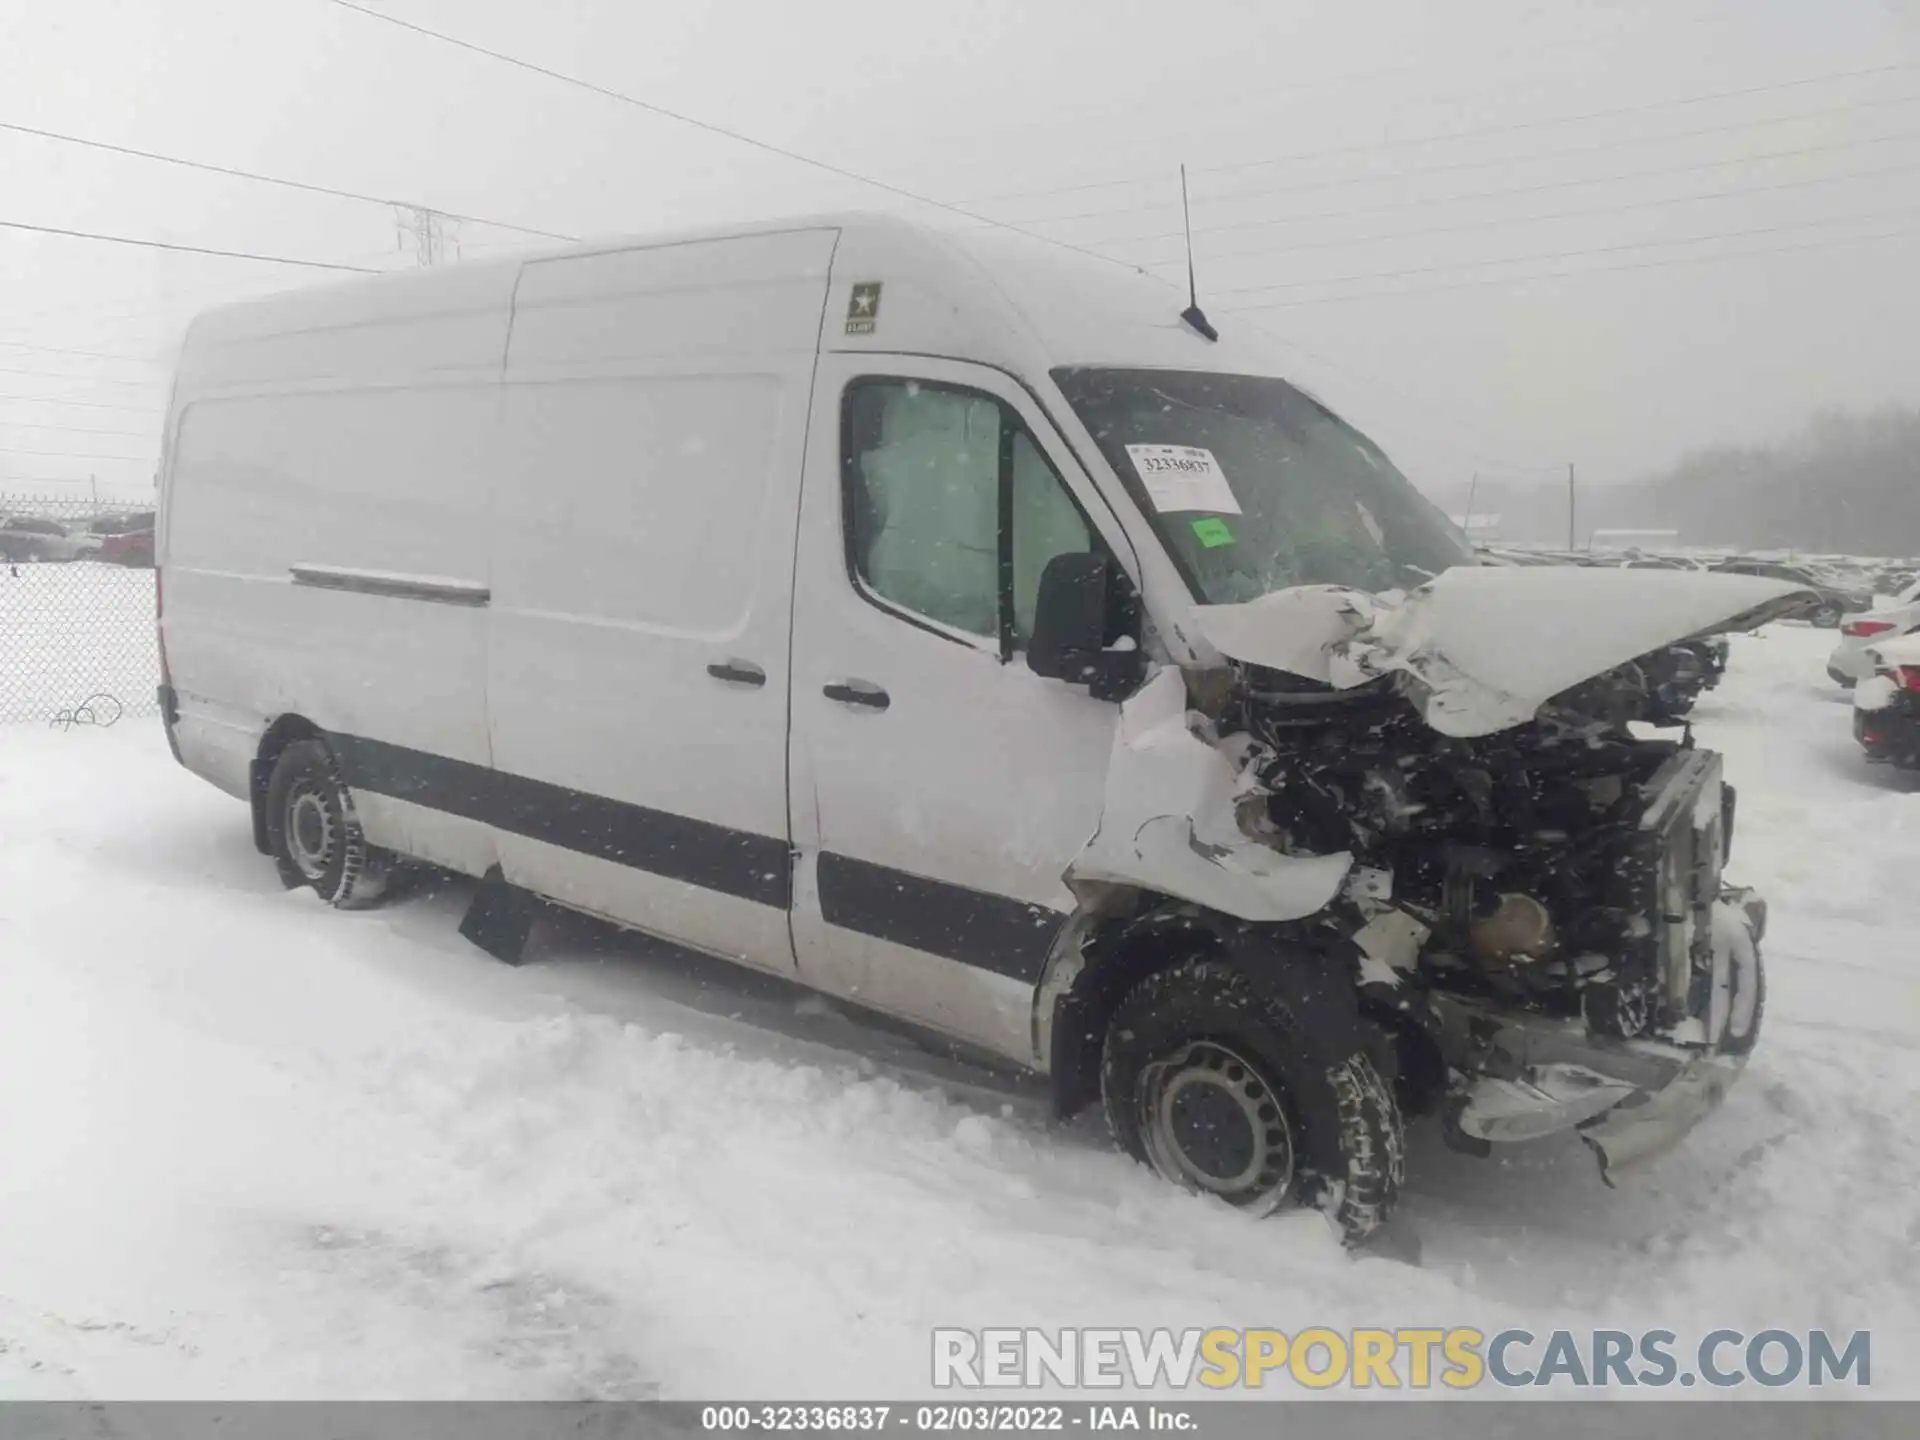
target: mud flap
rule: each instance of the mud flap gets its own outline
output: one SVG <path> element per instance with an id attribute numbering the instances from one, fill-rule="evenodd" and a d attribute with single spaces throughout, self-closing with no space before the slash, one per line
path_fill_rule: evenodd
<path id="1" fill-rule="evenodd" d="M 502 869 L 497 864 L 487 871 L 459 926 L 459 934 L 502 963 L 517 966 L 523 962 L 525 949 L 533 925 L 542 908 L 537 896 L 506 881 Z"/>

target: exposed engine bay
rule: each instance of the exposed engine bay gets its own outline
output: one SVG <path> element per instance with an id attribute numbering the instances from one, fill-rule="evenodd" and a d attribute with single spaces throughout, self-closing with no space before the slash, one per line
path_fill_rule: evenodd
<path id="1" fill-rule="evenodd" d="M 1203 612 L 1202 631 L 1226 658 L 1224 666 L 1159 672 L 1122 705 L 1102 822 L 1068 877 L 1169 897 L 1271 932 L 1275 946 L 1348 956 L 1360 1012 L 1388 1038 L 1403 1110 L 1443 1110 L 1449 1142 L 1472 1151 L 1576 1128 L 1598 1153 L 1606 1176 L 1670 1147 L 1720 1101 L 1753 1046 L 1763 1005 L 1764 902 L 1722 882 L 1736 808 L 1717 753 L 1696 747 L 1681 715 L 1726 666 L 1726 630 L 1751 628 L 1797 602 L 1787 586 L 1724 588 L 1726 578 L 1629 572 L 1489 570 L 1461 567 L 1402 597 L 1305 588 Z"/>
<path id="2" fill-rule="evenodd" d="M 1625 1039 L 1675 1031 L 1704 1010 L 1712 957 L 1688 954 L 1711 928 L 1701 909 L 1719 896 L 1719 871 L 1733 817 L 1734 792 L 1720 782 L 1718 758 L 1681 738 L 1637 738 L 1628 723 L 1645 715 L 1646 685 L 1637 665 L 1595 678 L 1547 705 L 1527 724 L 1480 737 L 1449 737 L 1427 727 L 1391 680 L 1339 693 L 1279 671 L 1243 667 L 1243 684 L 1218 720 L 1221 736 L 1250 736 L 1247 771 L 1259 789 L 1241 823 L 1285 852 L 1317 855 L 1348 851 L 1356 868 L 1345 894 L 1362 922 L 1389 910 L 1409 916 L 1428 932 L 1414 969 L 1397 980 L 1563 1017 L 1583 1016 L 1593 1033 Z"/>

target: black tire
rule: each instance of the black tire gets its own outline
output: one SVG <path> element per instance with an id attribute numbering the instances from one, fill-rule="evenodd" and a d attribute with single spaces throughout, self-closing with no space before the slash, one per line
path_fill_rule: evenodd
<path id="1" fill-rule="evenodd" d="M 1361 1038 L 1357 1010 L 1336 1011 L 1326 992 L 1278 978 L 1260 983 L 1224 959 L 1196 958 L 1142 980 L 1119 1004 L 1109 1022 L 1102 1058 L 1102 1095 L 1110 1127 L 1121 1148 L 1171 1182 L 1261 1215 L 1294 1205 L 1320 1208 L 1351 1245 L 1387 1221 L 1404 1174 L 1404 1136 L 1398 1105 Z"/>
<path id="2" fill-rule="evenodd" d="M 1839 607 L 1827 603 L 1811 612 L 1810 622 L 1815 628 L 1828 629 L 1838 628 L 1843 614 Z"/>
<path id="3" fill-rule="evenodd" d="M 379 902 L 387 892 L 395 867 L 393 855 L 367 845 L 348 789 L 342 781 L 330 752 L 321 740 L 295 740 L 281 752 L 270 777 L 264 812 L 269 849 L 288 888 L 309 887 L 329 904 L 342 909 L 365 908 Z"/>

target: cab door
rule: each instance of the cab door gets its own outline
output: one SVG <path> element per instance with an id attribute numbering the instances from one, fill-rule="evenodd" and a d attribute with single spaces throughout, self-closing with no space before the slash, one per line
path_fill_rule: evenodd
<path id="1" fill-rule="evenodd" d="M 1074 903 L 1061 875 L 1097 826 L 1118 707 L 1066 682 L 1035 676 L 1024 661 L 1041 571 L 1057 553 L 1103 551 L 1134 577 L 1138 569 L 1114 519 L 1032 398 L 1004 374 L 984 367 L 914 357 L 823 355 L 816 385 L 796 565 L 790 770 L 797 867 L 793 922 L 798 969 L 808 983 L 1023 1062 L 1033 1062 L 1032 996 L 1048 951 Z"/>

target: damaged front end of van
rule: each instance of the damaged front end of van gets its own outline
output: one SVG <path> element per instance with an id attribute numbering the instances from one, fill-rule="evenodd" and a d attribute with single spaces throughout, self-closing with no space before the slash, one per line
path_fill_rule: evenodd
<path id="1" fill-rule="evenodd" d="M 1378 595 L 1330 586 L 1289 587 L 1244 604 L 1197 606 L 1194 623 L 1225 664 L 1157 670 L 1122 706 L 1101 825 L 1068 874 L 1082 895 L 1149 894 L 1273 943 L 1274 966 L 1301 954 L 1340 956 L 1361 1015 L 1377 1029 L 1402 1112 L 1441 1114 L 1450 1144 L 1468 1151 L 1574 1130 L 1595 1150 L 1606 1181 L 1677 1143 L 1726 1094 L 1758 1036 L 1763 1000 L 1764 901 L 1723 877 L 1736 819 L 1720 756 L 1693 744 L 1690 730 L 1640 726 L 1646 687 L 1635 658 L 1685 639 L 1753 627 L 1798 603 L 1789 586 L 1680 573 L 1460 567 L 1407 592 Z"/>

